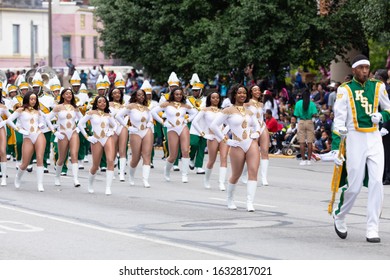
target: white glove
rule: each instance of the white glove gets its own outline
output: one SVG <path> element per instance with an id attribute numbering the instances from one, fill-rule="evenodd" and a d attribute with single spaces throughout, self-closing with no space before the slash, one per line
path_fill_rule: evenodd
<path id="1" fill-rule="evenodd" d="M 226 144 L 232 147 L 237 147 L 239 145 L 239 141 L 230 139 L 229 138 L 226 142 Z"/>
<path id="2" fill-rule="evenodd" d="M 109 137 L 113 135 L 114 135 L 114 134 L 113 130 L 109 130 L 106 134 L 107 137 Z"/>
<path id="3" fill-rule="evenodd" d="M 256 139 L 260 137 L 259 133 L 257 132 L 253 132 L 255 133 L 251 133 L 250 136 L 251 139 Z"/>
<path id="4" fill-rule="evenodd" d="M 98 142 L 96 141 L 98 141 L 96 137 L 92 136 L 90 136 L 86 139 L 91 143 L 94 144 Z"/>
<path id="5" fill-rule="evenodd" d="M 38 125 L 39 129 L 43 129 L 47 126 L 43 123 L 39 123 Z"/>
<path id="6" fill-rule="evenodd" d="M 54 134 L 57 138 L 59 140 L 63 140 L 65 137 L 65 135 L 64 135 L 58 131 L 57 130 Z"/>
<path id="7" fill-rule="evenodd" d="M 27 130 L 23 129 L 19 129 L 18 132 L 23 135 L 26 136 L 30 134 Z"/>
<path id="8" fill-rule="evenodd" d="M 166 118 L 166 113 L 164 112 L 161 116 L 161 118 L 164 118 L 162 119 Z"/>
<path id="9" fill-rule="evenodd" d="M 139 130 L 135 127 L 131 126 L 128 128 L 129 133 L 134 133 L 138 131 Z"/>
<path id="10" fill-rule="evenodd" d="M 146 126 L 148 128 L 154 127 L 154 124 L 152 122 L 148 122 Z"/>
<path id="11" fill-rule="evenodd" d="M 338 156 L 339 152 L 338 150 L 334 150 L 333 153 L 334 151 L 334 163 L 338 166 L 342 166 L 344 161 L 345 161 L 345 159 L 343 155 L 340 155 L 340 157 Z"/>
<path id="12" fill-rule="evenodd" d="M 6 123 L 6 121 L 4 120 L 2 121 L 0 121 L 0 128 L 5 127 Z"/>
<path id="13" fill-rule="evenodd" d="M 378 113 L 374 113 L 369 116 L 371 116 L 371 120 L 373 124 L 378 124 L 382 119 L 382 114 L 381 114 L 377 112 Z"/>
<path id="14" fill-rule="evenodd" d="M 209 140 L 214 140 L 215 138 L 215 136 L 211 134 L 206 134 L 202 136 L 204 139 Z"/>
<path id="15" fill-rule="evenodd" d="M 77 132 L 75 133 L 80 133 L 80 130 L 77 126 L 75 131 Z"/>
<path id="16" fill-rule="evenodd" d="M 340 127 L 338 130 L 340 135 L 342 136 L 346 136 L 348 133 L 348 131 L 346 127 Z"/>
<path id="17" fill-rule="evenodd" d="M 380 131 L 382 137 L 387 135 L 389 132 L 386 128 L 382 127 Z"/>
<path id="18" fill-rule="evenodd" d="M 173 126 L 167 121 L 165 121 L 163 125 L 164 125 L 164 127 L 168 128 L 172 128 Z"/>

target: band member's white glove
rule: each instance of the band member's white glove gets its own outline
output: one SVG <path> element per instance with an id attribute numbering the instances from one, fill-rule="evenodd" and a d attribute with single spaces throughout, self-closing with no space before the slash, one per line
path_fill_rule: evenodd
<path id="1" fill-rule="evenodd" d="M 23 135 L 26 136 L 30 134 L 27 130 L 23 129 L 19 129 L 18 132 Z"/>
<path id="2" fill-rule="evenodd" d="M 259 133 L 257 132 L 253 132 L 255 133 L 251 133 L 250 136 L 251 139 L 256 139 L 260 137 Z"/>
<path id="3" fill-rule="evenodd" d="M 345 161 L 345 159 L 343 155 L 340 155 L 340 157 L 338 156 L 339 152 L 338 150 L 334 150 L 333 153 L 334 151 L 334 163 L 338 166 L 342 166 L 344 161 Z"/>
<path id="4" fill-rule="evenodd" d="M 215 138 L 215 136 L 211 134 L 206 134 L 202 136 L 204 139 L 209 140 L 214 140 Z"/>
<path id="5" fill-rule="evenodd" d="M 65 135 L 64 135 L 58 131 L 57 130 L 54 134 L 57 138 L 59 140 L 63 140 L 65 137 Z"/>
<path id="6" fill-rule="evenodd" d="M 43 129 L 47 126 L 43 123 L 39 123 L 38 125 L 39 129 Z"/>
<path id="7" fill-rule="evenodd" d="M 138 131 L 139 130 L 135 127 L 131 126 L 128 128 L 129 133 L 134 133 Z"/>
<path id="8" fill-rule="evenodd" d="M 153 122 L 148 122 L 146 126 L 148 128 L 154 127 L 154 126 Z"/>
<path id="9" fill-rule="evenodd" d="M 382 127 L 380 131 L 382 137 L 387 135 L 389 132 L 386 128 Z"/>
<path id="10" fill-rule="evenodd" d="M 5 127 L 6 123 L 6 121 L 4 120 L 2 121 L 0 121 L 0 128 Z"/>
<path id="11" fill-rule="evenodd" d="M 92 136 L 90 136 L 86 139 L 91 143 L 94 144 L 98 142 L 96 141 L 98 141 L 96 137 Z"/>
<path id="12" fill-rule="evenodd" d="M 381 114 L 377 112 L 378 113 L 374 113 L 369 116 L 371 116 L 371 120 L 373 124 L 378 124 L 382 119 L 382 114 Z"/>
<path id="13" fill-rule="evenodd" d="M 239 143 L 239 141 L 230 139 L 229 138 L 226 142 L 226 144 L 232 147 L 238 147 Z"/>
<path id="14" fill-rule="evenodd" d="M 107 137 L 109 137 L 113 135 L 114 135 L 114 131 L 113 130 L 109 130 L 106 134 Z"/>
<path id="15" fill-rule="evenodd" d="M 163 125 L 164 125 L 164 127 L 168 128 L 172 128 L 173 126 L 169 123 L 171 122 L 165 121 Z"/>
<path id="16" fill-rule="evenodd" d="M 340 127 L 338 130 L 340 135 L 342 136 L 346 136 L 348 133 L 348 131 L 346 127 Z"/>

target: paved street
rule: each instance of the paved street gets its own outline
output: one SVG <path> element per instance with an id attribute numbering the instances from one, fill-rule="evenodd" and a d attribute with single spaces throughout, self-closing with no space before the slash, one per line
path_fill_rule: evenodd
<path id="1" fill-rule="evenodd" d="M 380 231 L 382 244 L 370 244 L 365 241 L 365 219 L 367 192 L 365 188 L 347 221 L 349 232 L 346 240 L 339 239 L 334 232 L 332 218 L 326 213 L 330 196 L 330 184 L 333 167 L 331 163 L 318 162 L 310 166 L 299 167 L 297 160 L 289 158 L 271 158 L 268 179 L 270 186 L 258 188 L 255 201 L 256 212 L 248 213 L 245 208 L 246 190 L 245 185 L 239 185 L 236 191 L 237 212 L 227 210 L 225 201 L 226 193 L 217 189 L 218 168 L 213 169 L 212 182 L 213 187 L 210 191 L 203 188 L 203 177 L 190 170 L 189 183 L 183 185 L 180 172 L 171 172 L 171 182 L 164 182 L 162 152 L 157 150 L 150 181 L 152 187 L 148 189 L 142 186 L 141 167 L 137 169 L 135 186 L 120 182 L 118 174 L 114 181 L 111 196 L 105 196 L 105 173 L 99 173 L 96 179 L 95 194 L 87 194 L 87 170 L 80 172 L 81 188 L 73 188 L 70 169 L 67 177 L 62 177 L 62 187 L 54 187 L 54 166 L 49 166 L 50 173 L 44 176 L 45 193 L 37 192 L 34 171 L 25 175 L 20 189 L 14 189 L 13 182 L 15 171 L 13 161 L 9 165 L 8 187 L 0 187 L 0 234 L 1 242 L 0 259 L 7 260 L 89 259 L 94 260 L 109 259 L 170 260 L 255 259 L 274 260 L 383 259 L 390 260 L 390 187 L 385 185 L 385 204 L 383 210 Z"/>

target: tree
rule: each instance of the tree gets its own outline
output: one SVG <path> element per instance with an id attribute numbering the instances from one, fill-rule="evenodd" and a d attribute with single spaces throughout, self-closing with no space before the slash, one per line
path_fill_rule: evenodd
<path id="1" fill-rule="evenodd" d="M 124 60 L 142 64 L 150 75 L 165 82 L 171 71 L 175 71 L 182 77 L 188 80 L 192 73 L 197 72 L 201 78 L 212 77 L 217 73 L 229 73 L 235 68 L 236 79 L 241 80 L 244 76 L 243 71 L 248 64 L 254 64 L 254 76 L 270 76 L 282 83 L 284 77 L 285 68 L 292 64 L 298 65 L 310 60 L 316 65 L 327 65 L 339 54 L 342 58 L 352 48 L 366 50 L 369 36 L 375 36 L 369 27 L 371 18 L 362 16 L 362 11 L 366 6 L 366 2 L 375 3 L 374 7 L 384 7 L 379 2 L 387 0 L 338 0 L 329 1 L 329 12 L 325 15 L 319 15 L 318 0 L 218 0 L 153 0 L 149 1 L 135 0 L 96 0 L 92 2 L 96 7 L 96 14 L 105 27 L 100 32 L 104 51 Z M 382 28 L 388 27 L 388 22 L 384 18 L 374 26 Z"/>

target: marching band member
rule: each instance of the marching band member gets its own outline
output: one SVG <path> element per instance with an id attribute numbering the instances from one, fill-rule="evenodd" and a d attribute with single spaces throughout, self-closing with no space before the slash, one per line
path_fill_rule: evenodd
<path id="1" fill-rule="evenodd" d="M 128 140 L 128 134 L 127 127 L 123 125 L 117 121 L 117 128 L 113 136 L 116 149 L 115 156 L 119 151 L 119 167 L 120 173 L 119 178 L 121 182 L 125 181 L 125 174 L 126 162 L 127 160 L 126 155 Z M 124 92 L 117 88 L 114 88 L 109 94 L 109 107 L 111 116 L 115 119 L 115 117 L 120 110 L 124 107 L 123 93 Z"/>
<path id="2" fill-rule="evenodd" d="M 37 164 L 37 183 L 38 191 L 42 192 L 44 191 L 43 184 L 43 160 L 46 144 L 46 140 L 40 128 L 45 128 L 45 119 L 42 112 L 39 109 L 39 102 L 37 94 L 33 92 L 28 92 L 23 99 L 23 106 L 15 111 L 7 120 L 7 125 L 8 125 L 23 135 L 22 156 L 22 162 L 19 166 L 15 179 L 15 188 L 20 188 L 21 180 L 27 167 L 28 166 L 35 151 Z M 17 125 L 14 124 L 13 120 L 18 120 Z"/>
<path id="3" fill-rule="evenodd" d="M 134 176 L 136 168 L 142 156 L 143 161 L 142 172 L 143 183 L 144 187 L 148 188 L 150 187 L 149 180 L 151 156 L 153 145 L 153 120 L 147 105 L 148 104 L 145 91 L 140 89 L 135 93 L 133 93 L 129 102 L 131 103 L 117 113 L 116 118 L 123 127 L 127 127 L 124 116 L 128 116 L 131 124 L 128 129 L 130 134 L 130 144 L 132 155 L 130 166 L 130 185 L 134 185 Z"/>
<path id="4" fill-rule="evenodd" d="M 91 143 L 92 157 L 92 165 L 89 174 L 88 192 L 93 194 L 93 184 L 97 171 L 99 167 L 103 151 L 105 152 L 107 160 L 106 183 L 105 195 L 111 195 L 111 187 L 114 174 L 114 169 L 115 147 L 113 136 L 114 132 L 116 129 L 116 122 L 109 113 L 109 104 L 107 99 L 103 96 L 99 96 L 95 98 L 92 110 L 88 111 L 84 117 L 79 121 L 78 126 L 83 136 Z M 89 136 L 84 127 L 89 120 L 91 123 L 93 136 Z"/>
<path id="5" fill-rule="evenodd" d="M 89 101 L 89 97 L 87 93 L 83 92 L 80 91 L 81 85 L 81 79 L 79 75 L 78 71 L 74 71 L 70 81 L 71 87 L 76 100 L 76 104 L 79 108 L 80 112 L 84 115 L 86 114 L 87 106 Z M 80 148 L 79 149 L 78 155 L 79 169 L 84 169 L 84 165 L 83 162 L 87 155 L 87 151 L 89 148 L 89 142 L 79 133 Z"/>
<path id="6" fill-rule="evenodd" d="M 261 101 L 261 94 L 260 87 L 256 85 L 250 86 L 249 92 L 250 100 L 245 106 L 255 115 L 259 123 L 260 127 L 260 137 L 258 138 L 258 142 L 260 149 L 261 158 L 260 163 L 261 178 L 263 187 L 268 185 L 267 177 L 269 161 L 268 151 L 269 149 L 270 136 L 264 121 L 263 110 L 263 104 Z"/>
<path id="7" fill-rule="evenodd" d="M 71 156 L 73 178 L 75 188 L 80 186 L 78 178 L 78 163 L 77 156 L 79 148 L 79 144 L 78 130 L 76 124 L 76 122 L 83 117 L 76 104 L 75 97 L 71 89 L 63 89 L 60 95 L 60 101 L 48 115 L 46 115 L 47 121 L 51 129 L 54 130 L 51 120 L 56 117 L 57 132 L 56 130 L 55 135 L 57 138 L 58 152 L 59 156 L 56 164 L 55 185 L 60 187 L 60 174 L 62 171 L 63 164 L 64 164 L 69 151 Z"/>
<path id="8" fill-rule="evenodd" d="M 206 101 L 206 107 L 201 110 L 193 120 L 192 123 L 191 129 L 195 129 L 204 139 L 207 139 L 208 157 L 209 159 L 205 169 L 204 186 L 206 189 L 210 189 L 210 178 L 215 161 L 219 151 L 220 155 L 219 185 L 220 190 L 225 191 L 225 184 L 227 169 L 227 158 L 229 147 L 225 142 L 217 140 L 213 132 L 209 129 L 209 125 L 216 119 L 218 114 L 221 114 L 221 110 L 222 98 L 218 92 L 213 92 L 207 96 Z M 222 125 L 219 130 L 224 130 Z"/>
<path id="9" fill-rule="evenodd" d="M 15 132 L 12 128 L 6 127 L 7 141 L 7 148 L 6 152 L 8 161 L 12 157 L 16 159 L 17 156 L 16 151 L 16 137 Z M 13 98 L 17 95 L 18 89 L 18 87 L 14 85 L 7 85 L 6 91 L 6 95 L 5 99 L 3 96 L 3 101 L 9 112 L 12 113 L 13 111 L 14 103 Z M 4 119 L 4 114 L 3 117 Z"/>
<path id="10" fill-rule="evenodd" d="M 247 164 L 248 170 L 247 195 L 247 211 L 251 212 L 255 211 L 253 204 L 257 186 L 257 175 L 259 167 L 260 157 L 258 150 L 257 138 L 260 136 L 260 126 L 254 114 L 243 105 L 250 99 L 246 88 L 240 84 L 232 88 L 231 100 L 232 106 L 224 109 L 211 124 L 210 128 L 215 134 L 217 139 L 221 139 L 231 146 L 230 151 L 231 168 L 232 173 L 228 183 L 227 194 L 227 202 L 228 208 L 233 210 L 237 209 L 233 199 L 235 188 L 238 180 L 242 172 L 245 163 Z M 227 135 L 224 135 L 220 128 L 222 124 L 228 125 L 232 133 L 234 139 L 229 139 Z"/>
<path id="11" fill-rule="evenodd" d="M 0 95 L 0 163 L 2 175 L 0 186 L 6 186 L 7 184 L 7 153 L 6 155 L 7 141 L 6 120 L 3 120 L 1 117 L 4 116 L 9 119 L 10 114 L 8 110 L 7 106 L 4 105 L 3 96 L 1 93 Z M 2 91 L 3 85 L 4 84 L 5 86 L 5 82 L 0 81 L 0 92 Z"/>
<path id="12" fill-rule="evenodd" d="M 178 154 L 178 148 L 180 143 L 182 158 L 182 183 L 188 183 L 189 157 L 189 147 L 190 139 L 189 130 L 187 124 L 190 121 L 195 117 L 198 111 L 187 104 L 186 103 L 186 99 L 182 89 L 176 86 L 172 91 L 167 102 L 165 102 L 156 107 L 152 111 L 152 115 L 154 119 L 162 124 L 167 128 L 167 132 L 169 147 L 169 157 L 167 158 L 164 172 L 164 176 L 167 181 L 170 181 L 170 171 Z M 165 122 L 159 115 L 160 112 L 164 112 L 166 117 Z M 187 113 L 189 116 L 187 120 L 186 117 Z"/>
<path id="13" fill-rule="evenodd" d="M 40 110 L 43 114 L 49 114 L 52 109 L 54 108 L 55 104 L 53 96 L 46 93 L 43 89 L 44 85 L 43 80 L 40 73 L 36 72 L 33 78 L 32 83 L 32 87 L 33 91 L 38 95 Z M 41 128 L 41 131 L 44 135 L 46 139 L 46 144 L 43 163 L 44 165 L 44 174 L 49 172 L 47 168 L 48 164 L 50 164 L 50 155 L 51 139 L 52 133 L 45 123 L 45 126 Z"/>
<path id="14" fill-rule="evenodd" d="M 205 170 L 203 168 L 204 155 L 205 149 L 207 145 L 207 140 L 200 135 L 198 131 L 191 126 L 190 131 L 190 168 L 192 169 L 196 168 L 196 174 L 205 174 Z M 192 94 L 187 99 L 187 101 L 191 106 L 199 111 L 205 107 L 205 102 L 206 98 L 203 97 L 203 90 L 204 86 L 201 82 L 197 74 L 194 73 L 190 81 Z"/>
<path id="15" fill-rule="evenodd" d="M 175 72 L 171 72 L 171 73 L 168 79 L 169 90 L 168 93 L 161 95 L 159 102 L 159 104 L 163 104 L 163 103 L 168 101 L 170 96 L 173 89 L 180 86 L 180 82 Z M 168 145 L 169 147 L 168 141 L 167 128 L 163 126 L 163 131 L 164 139 L 163 144 L 164 158 L 166 158 L 169 156 L 169 152 Z M 178 154 L 177 158 L 176 158 L 173 166 L 173 170 L 176 171 L 180 171 L 178 164 L 180 156 L 180 151 L 176 154 Z"/>

